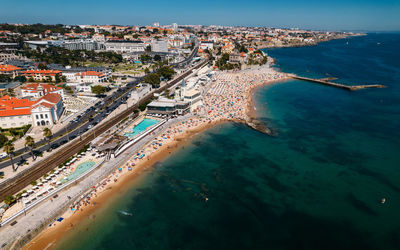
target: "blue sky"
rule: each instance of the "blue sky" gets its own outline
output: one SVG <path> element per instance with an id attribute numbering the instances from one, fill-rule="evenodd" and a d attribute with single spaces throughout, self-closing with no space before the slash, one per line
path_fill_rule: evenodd
<path id="1" fill-rule="evenodd" d="M 0 23 L 6 22 L 13 23 L 38 23 L 89 24 L 114 24 L 147 25 L 157 21 L 161 24 L 169 24 L 175 22 L 182 24 L 209 24 L 255 26 L 282 27 L 295 27 L 311 29 L 338 30 L 360 30 L 379 31 L 400 30 L 400 0 L 276 0 L 272 1 L 268 0 L 204 0 L 200 1 L 180 0 L 152 0 L 148 1 L 124 0 L 23 0 L 0 0 Z"/>

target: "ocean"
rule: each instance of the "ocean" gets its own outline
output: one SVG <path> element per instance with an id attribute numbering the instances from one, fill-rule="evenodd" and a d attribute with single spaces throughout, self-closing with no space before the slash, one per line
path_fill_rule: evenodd
<path id="1" fill-rule="evenodd" d="M 166 160 L 155 165 L 153 170 L 147 172 L 109 205 L 98 211 L 95 218 L 88 219 L 59 243 L 56 249 L 286 249 L 400 249 L 400 59 L 400 33 L 373 33 L 366 36 L 330 41 L 311 47 L 269 49 L 265 51 L 277 60 L 276 67 L 283 71 L 309 77 L 338 77 L 338 82 L 349 84 L 384 84 L 388 88 L 363 90 L 352 92 L 303 81 L 292 80 L 267 86 L 256 92 L 255 97 L 258 115 L 277 135 L 273 137 L 265 135 L 240 124 L 227 123 L 210 129 L 200 134 Z M 385 196 L 387 203 L 380 203 Z"/>

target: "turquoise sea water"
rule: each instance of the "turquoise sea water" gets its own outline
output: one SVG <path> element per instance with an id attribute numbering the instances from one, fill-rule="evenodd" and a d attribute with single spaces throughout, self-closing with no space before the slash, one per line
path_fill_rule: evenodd
<path id="1" fill-rule="evenodd" d="M 57 249 L 319 249 L 400 249 L 400 141 L 400 34 L 369 34 L 368 36 L 328 42 L 312 47 L 268 50 L 269 54 L 277 59 L 278 67 L 284 71 L 306 76 L 325 77 L 327 73 L 338 78 L 341 83 L 378 83 L 388 85 L 386 89 L 374 89 L 351 92 L 302 81 L 289 81 L 266 87 L 256 93 L 257 110 L 261 119 L 277 132 L 277 137 L 270 137 L 238 124 L 229 123 L 211 129 L 199 135 L 165 161 L 155 165 L 153 170 L 142 176 L 139 184 L 120 194 L 112 205 L 103 209 L 60 242 Z M 132 216 L 124 215 L 117 211 L 128 211 Z M 385 205 L 380 203 L 382 196 L 387 198 Z"/>
<path id="2" fill-rule="evenodd" d="M 133 128 L 132 133 L 125 133 L 125 137 L 126 136 L 130 138 L 135 136 L 144 131 L 149 127 L 153 125 L 158 123 L 160 121 L 153 119 L 145 118 L 138 124 Z"/>

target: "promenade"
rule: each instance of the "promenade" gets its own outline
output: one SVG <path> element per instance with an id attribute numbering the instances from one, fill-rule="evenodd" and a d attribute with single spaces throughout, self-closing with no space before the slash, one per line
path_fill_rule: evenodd
<path id="1" fill-rule="evenodd" d="M 57 198 L 49 199 L 38 205 L 30 211 L 16 219 L 17 223 L 12 226 L 9 224 L 4 227 L 0 228 L 0 249 L 20 248 L 53 222 L 55 218 L 63 214 L 69 207 L 73 203 L 94 186 L 95 186 L 99 183 L 119 167 L 126 163 L 135 153 L 151 141 L 154 137 L 153 133 L 157 134 L 173 124 L 178 123 L 189 118 L 189 116 L 185 116 L 169 120 L 152 132 L 148 134 L 142 139 L 135 144 L 128 148 L 117 157 L 111 159 L 103 164 L 75 185 L 73 185 L 67 189 L 59 192 Z"/>

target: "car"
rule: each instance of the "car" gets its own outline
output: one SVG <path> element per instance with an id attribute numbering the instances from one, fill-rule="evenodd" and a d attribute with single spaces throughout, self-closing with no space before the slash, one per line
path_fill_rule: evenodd
<path id="1" fill-rule="evenodd" d="M 7 153 L 3 152 L 5 153 L 1 153 L 0 155 L 0 159 L 2 159 L 6 157 L 7 157 Z"/>
<path id="2" fill-rule="evenodd" d="M 67 140 L 62 140 L 60 143 L 60 145 L 62 145 L 68 142 Z"/>
<path id="3" fill-rule="evenodd" d="M 93 125 L 89 125 L 88 128 L 89 129 L 93 128 Z"/>

